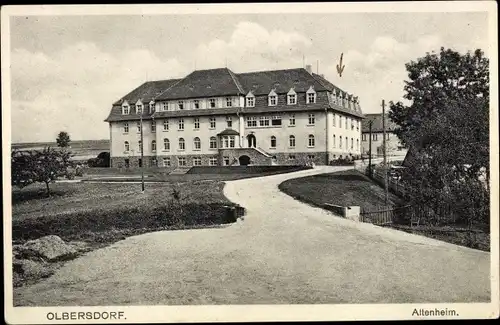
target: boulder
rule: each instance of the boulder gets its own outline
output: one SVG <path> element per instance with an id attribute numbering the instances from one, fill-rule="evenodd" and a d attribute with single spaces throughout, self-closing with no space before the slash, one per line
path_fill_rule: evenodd
<path id="1" fill-rule="evenodd" d="M 31 240 L 25 243 L 22 248 L 18 248 L 17 247 L 18 251 L 22 251 L 22 255 L 28 258 L 32 259 L 38 257 L 40 257 L 47 261 L 51 262 L 60 260 L 67 259 L 74 257 L 78 253 L 77 249 L 73 246 L 66 243 L 59 237 L 54 235 L 49 235 L 35 240 Z"/>
<path id="2" fill-rule="evenodd" d="M 46 263 L 42 263 L 24 259 L 22 260 L 14 259 L 13 264 L 14 274 L 21 275 L 25 278 L 38 278 L 47 277 L 51 275 L 53 271 Z"/>

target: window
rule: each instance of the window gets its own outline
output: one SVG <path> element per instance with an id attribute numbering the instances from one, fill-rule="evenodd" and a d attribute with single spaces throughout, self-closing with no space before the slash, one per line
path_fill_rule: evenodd
<path id="1" fill-rule="evenodd" d="M 196 166 L 200 166 L 202 165 L 201 161 L 201 157 L 194 157 L 193 160 L 193 165 Z"/>
<path id="2" fill-rule="evenodd" d="M 194 118 L 194 129 L 198 130 L 200 127 L 199 118 Z"/>
<path id="3" fill-rule="evenodd" d="M 229 146 L 230 148 L 234 148 L 235 146 L 235 138 L 234 136 L 230 136 L 230 142 Z"/>
<path id="4" fill-rule="evenodd" d="M 282 124 L 282 120 L 281 116 L 272 116 L 271 121 L 271 125 L 276 126 L 281 126 Z"/>
<path id="5" fill-rule="evenodd" d="M 125 168 L 129 168 L 130 166 L 130 160 L 129 159 L 125 159 L 124 164 L 125 162 Z"/>
<path id="6" fill-rule="evenodd" d="M 289 146 L 293 148 L 293 146 L 294 148 L 296 144 L 295 137 L 294 135 L 290 135 L 289 138 Z"/>
<path id="7" fill-rule="evenodd" d="M 139 167 L 142 167 L 142 159 L 138 159 L 138 163 Z"/>
<path id="8" fill-rule="evenodd" d="M 214 108 L 216 107 L 216 103 L 215 99 L 211 98 L 213 99 L 209 99 L 209 104 L 210 108 Z"/>
<path id="9" fill-rule="evenodd" d="M 164 157 L 163 160 L 163 166 L 166 167 L 170 167 L 171 165 L 170 157 Z"/>
<path id="10" fill-rule="evenodd" d="M 314 135 L 309 135 L 308 138 L 308 147 L 314 147 L 315 145 L 315 140 Z"/>
<path id="11" fill-rule="evenodd" d="M 152 140 L 151 145 L 151 150 L 152 152 L 156 152 L 156 140 Z"/>
<path id="12" fill-rule="evenodd" d="M 271 136 L 271 148 L 276 148 L 276 138 L 275 136 Z"/>
<path id="13" fill-rule="evenodd" d="M 359 139 L 356 139 L 356 150 L 359 150 Z"/>
<path id="14" fill-rule="evenodd" d="M 216 149 L 217 147 L 217 142 L 216 137 L 210 137 L 210 149 Z"/>
<path id="15" fill-rule="evenodd" d="M 247 97 L 246 99 L 247 103 L 247 107 L 254 107 L 255 105 L 255 98 L 253 97 Z"/>
<path id="16" fill-rule="evenodd" d="M 247 127 L 257 127 L 257 121 L 256 117 L 247 117 Z"/>
<path id="17" fill-rule="evenodd" d="M 142 152 L 142 141 L 139 140 L 138 143 L 138 148 L 139 152 Z"/>
<path id="18" fill-rule="evenodd" d="M 200 107 L 200 105 L 199 100 L 194 100 L 194 107 L 195 109 L 199 109 Z"/>
<path id="19" fill-rule="evenodd" d="M 386 140 L 389 140 L 390 136 L 390 134 L 388 133 L 386 133 Z"/>
<path id="20" fill-rule="evenodd" d="M 342 136 L 339 136 L 339 148 L 342 148 Z"/>
<path id="21" fill-rule="evenodd" d="M 348 137 L 345 137 L 345 148 L 348 149 Z"/>
<path id="22" fill-rule="evenodd" d="M 130 112 L 130 107 L 127 105 L 123 105 L 122 108 L 122 114 L 124 115 L 128 115 Z"/>
<path id="23" fill-rule="evenodd" d="M 314 125 L 315 123 L 315 115 L 313 114 L 309 114 L 308 119 L 308 125 Z"/>
<path id="24" fill-rule="evenodd" d="M 221 147 L 224 148 L 234 148 L 235 146 L 235 136 L 224 136 L 222 137 L 221 138 Z"/>
<path id="25" fill-rule="evenodd" d="M 226 117 L 227 127 L 230 128 L 232 127 L 232 118 L 229 116 Z"/>
<path id="26" fill-rule="evenodd" d="M 359 132 L 359 127 L 360 121 L 356 121 L 356 128 Z"/>
<path id="27" fill-rule="evenodd" d="M 149 112 L 150 114 L 155 112 L 155 106 L 154 102 L 150 102 L 149 105 Z"/>
<path id="28" fill-rule="evenodd" d="M 184 138 L 180 138 L 179 141 L 179 150 L 185 150 L 185 142 Z"/>
<path id="29" fill-rule="evenodd" d="M 154 121 L 151 121 L 151 132 L 154 133 L 156 132 L 156 121 L 152 120 Z"/>
<path id="30" fill-rule="evenodd" d="M 355 126 L 354 123 L 355 125 L 355 123 L 354 119 L 351 119 L 351 130 L 354 130 Z"/>
<path id="31" fill-rule="evenodd" d="M 168 131 L 169 129 L 169 123 L 167 119 L 165 121 L 164 119 L 163 125 L 163 129 L 164 131 Z"/>
<path id="32" fill-rule="evenodd" d="M 182 118 L 181 117 L 178 121 L 178 130 L 184 130 L 184 119 Z"/>
<path id="33" fill-rule="evenodd" d="M 163 141 L 164 145 L 164 151 L 169 151 L 170 149 L 170 144 L 169 139 L 165 138 Z"/>
<path id="34" fill-rule="evenodd" d="M 272 95 L 270 96 L 269 97 L 269 106 L 276 106 L 277 104 L 277 97 L 276 95 Z"/>
<path id="35" fill-rule="evenodd" d="M 372 134 L 372 139 L 373 141 L 377 141 L 377 134 Z"/>
<path id="36" fill-rule="evenodd" d="M 345 129 L 348 129 L 348 119 L 346 116 L 345 121 Z"/>
<path id="37" fill-rule="evenodd" d="M 210 129 L 215 129 L 216 127 L 216 119 L 215 117 L 211 117 L 209 121 L 210 121 Z"/>
<path id="38" fill-rule="evenodd" d="M 124 131 L 124 133 L 128 133 L 129 131 L 129 123 L 127 122 L 125 122 L 123 127 Z"/>
<path id="39" fill-rule="evenodd" d="M 226 107 L 232 107 L 232 98 L 228 97 L 226 99 Z"/>
<path id="40" fill-rule="evenodd" d="M 333 114 L 333 124 L 334 128 L 336 125 L 336 121 L 337 115 L 335 114 Z"/>
<path id="41" fill-rule="evenodd" d="M 141 123 L 139 122 L 137 122 L 136 126 L 137 124 L 137 133 L 140 133 L 141 131 Z"/>
<path id="42" fill-rule="evenodd" d="M 136 113 L 138 114 L 142 114 L 143 109 L 143 105 L 141 104 L 137 105 L 136 106 Z"/>
<path id="43" fill-rule="evenodd" d="M 212 166 L 217 166 L 217 158 L 212 157 L 212 158 L 209 159 L 209 165 Z"/>
<path id="44" fill-rule="evenodd" d="M 228 166 L 230 163 L 229 157 L 225 156 L 224 158 L 223 156 L 223 164 L 226 166 Z"/>
<path id="45" fill-rule="evenodd" d="M 178 101 L 178 106 L 179 110 L 183 110 L 184 108 L 184 102 L 182 101 Z"/>
<path id="46" fill-rule="evenodd" d="M 186 158 L 184 157 L 179 157 L 178 160 L 178 165 L 181 166 L 186 166 Z"/>
<path id="47" fill-rule="evenodd" d="M 151 157 L 151 166 L 153 167 L 157 167 L 157 159 L 155 157 Z"/>
<path id="48" fill-rule="evenodd" d="M 168 103 L 167 102 L 163 102 L 162 105 L 162 110 L 164 111 L 168 111 Z"/>
<path id="49" fill-rule="evenodd" d="M 196 137 L 194 139 L 194 150 L 201 150 L 201 143 L 200 138 Z"/>
<path id="50" fill-rule="evenodd" d="M 333 148 L 337 147 L 336 146 L 336 137 L 337 136 L 333 135 Z"/>
<path id="51" fill-rule="evenodd" d="M 293 114 L 291 115 L 290 116 L 289 121 L 289 125 L 291 126 L 295 126 L 295 115 Z"/>
<path id="52" fill-rule="evenodd" d="M 289 155 L 288 158 L 290 160 L 295 160 L 296 158 L 296 156 L 294 155 Z"/>
<path id="53" fill-rule="evenodd" d="M 125 141 L 124 144 L 125 152 L 131 151 L 130 150 L 130 146 L 128 141 Z"/>
<path id="54" fill-rule="evenodd" d="M 296 94 L 290 94 L 287 96 L 288 100 L 288 105 L 295 105 L 297 102 L 297 98 Z"/>
<path id="55" fill-rule="evenodd" d="M 351 138 L 351 150 L 354 149 L 354 140 L 355 139 Z"/>
<path id="56" fill-rule="evenodd" d="M 269 117 L 265 116 L 261 116 L 259 119 L 259 126 L 269 126 Z"/>
<path id="57" fill-rule="evenodd" d="M 362 141 L 366 141 L 367 135 L 368 134 L 362 134 Z"/>
<path id="58" fill-rule="evenodd" d="M 314 160 L 315 156 L 313 155 L 308 155 L 307 158 L 309 160 Z"/>
<path id="59" fill-rule="evenodd" d="M 310 103 L 315 103 L 316 101 L 316 94 L 314 93 L 308 93 L 307 96 L 307 101 L 308 105 Z"/>

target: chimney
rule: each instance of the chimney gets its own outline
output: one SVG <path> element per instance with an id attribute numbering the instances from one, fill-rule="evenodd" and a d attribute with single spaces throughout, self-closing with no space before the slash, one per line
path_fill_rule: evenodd
<path id="1" fill-rule="evenodd" d="M 324 75 L 324 74 L 319 75 L 323 78 L 325 78 Z"/>
<path id="2" fill-rule="evenodd" d="M 306 69 L 308 73 L 312 74 L 312 67 L 309 63 L 307 66 L 306 64 Z"/>

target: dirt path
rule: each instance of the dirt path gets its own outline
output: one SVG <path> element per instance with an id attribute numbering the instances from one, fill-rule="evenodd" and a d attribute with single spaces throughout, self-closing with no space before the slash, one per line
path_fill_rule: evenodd
<path id="1" fill-rule="evenodd" d="M 92 252 L 67 264 L 52 277 L 33 286 L 16 289 L 14 297 L 15 305 L 53 306 L 58 305 L 103 305 L 256 304 L 365 303 L 486 302 L 490 297 L 490 253 L 470 249 L 390 229 L 344 220 L 325 211 L 296 201 L 278 190 L 277 185 L 286 179 L 320 173 L 347 169 L 338 167 L 319 167 L 314 170 L 227 182 L 224 192 L 229 199 L 247 208 L 247 215 L 244 220 L 225 228 L 158 232 L 128 238 L 109 247 Z"/>

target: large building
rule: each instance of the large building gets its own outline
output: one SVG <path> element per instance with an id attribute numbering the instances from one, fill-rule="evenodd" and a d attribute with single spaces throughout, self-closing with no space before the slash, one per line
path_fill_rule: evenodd
<path id="1" fill-rule="evenodd" d="M 336 87 L 322 76 L 313 73 L 308 65 L 307 68 L 254 72 L 237 74 L 226 68 L 194 71 L 182 79 L 146 82 L 113 104 L 110 114 L 105 121 L 109 122 L 110 136 L 110 154 L 112 167 L 156 166 L 173 168 L 206 165 L 263 165 L 280 164 L 295 165 L 308 163 L 327 164 L 334 159 L 359 156 L 361 152 L 361 121 L 363 117 L 358 98 Z M 141 127 L 144 141 L 143 155 L 144 163 L 141 159 Z"/>
<path id="2" fill-rule="evenodd" d="M 371 131 L 371 152 L 372 156 L 381 157 L 383 156 L 383 140 L 384 122 L 382 113 L 376 114 L 365 114 L 365 118 L 362 123 L 362 155 L 369 155 L 370 151 L 370 123 L 372 124 Z M 397 125 L 391 120 L 387 114 L 386 115 L 385 127 L 386 133 L 387 156 L 391 157 L 396 156 L 405 156 L 408 151 L 404 147 L 394 131 Z"/>

